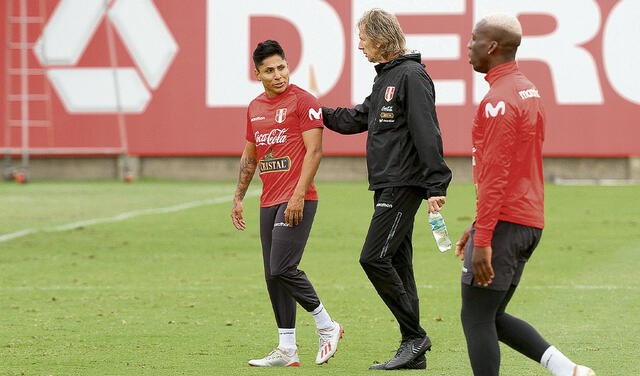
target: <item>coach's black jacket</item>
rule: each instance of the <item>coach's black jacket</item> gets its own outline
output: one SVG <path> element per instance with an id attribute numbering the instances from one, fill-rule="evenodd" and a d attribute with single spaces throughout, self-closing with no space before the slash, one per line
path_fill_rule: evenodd
<path id="1" fill-rule="evenodd" d="M 423 68 L 420 53 L 411 53 L 375 66 L 377 72 L 372 91 L 363 103 L 353 108 L 323 108 L 323 121 L 328 128 L 341 134 L 353 134 L 368 131 L 367 146 L 367 161 L 370 190 L 398 186 L 417 186 L 425 189 L 425 198 L 446 195 L 446 190 L 451 179 L 451 172 L 443 158 L 442 142 L 435 107 L 435 94 L 433 82 Z"/>

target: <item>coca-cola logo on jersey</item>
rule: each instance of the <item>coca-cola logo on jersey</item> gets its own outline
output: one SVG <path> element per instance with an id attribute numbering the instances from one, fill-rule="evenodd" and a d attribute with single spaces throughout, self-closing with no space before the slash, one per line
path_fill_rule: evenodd
<path id="1" fill-rule="evenodd" d="M 286 133 L 288 128 L 278 129 L 277 128 L 272 130 L 268 133 L 255 132 L 255 138 L 257 146 L 267 145 L 271 145 L 285 143 L 287 139 Z"/>

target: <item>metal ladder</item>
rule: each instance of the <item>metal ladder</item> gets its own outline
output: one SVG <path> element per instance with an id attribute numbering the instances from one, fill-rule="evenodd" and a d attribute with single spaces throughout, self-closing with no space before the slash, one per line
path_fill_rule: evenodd
<path id="1" fill-rule="evenodd" d="M 47 127 L 49 145 L 53 143 L 52 101 L 51 88 L 46 77 L 45 70 L 39 67 L 30 67 L 29 58 L 35 41 L 30 40 L 29 25 L 38 26 L 36 37 L 42 32 L 45 22 L 46 9 L 44 0 L 39 0 L 37 7 L 37 15 L 33 14 L 34 2 L 27 0 L 6 0 L 7 11 L 6 28 L 6 83 L 4 144 L 5 142 L 4 158 L 5 162 L 4 175 L 5 179 L 14 179 L 22 183 L 26 182 L 29 177 L 30 139 L 30 127 Z M 20 128 L 20 147 L 13 147 L 13 128 Z M 38 119 L 34 114 L 33 107 L 33 102 L 41 102 L 44 106 L 44 111 L 40 111 Z M 13 158 L 16 154 L 21 156 L 20 168 L 13 167 Z M 32 92 L 35 80 L 40 80 L 41 92 Z M 18 40 L 15 40 L 14 26 L 18 27 Z M 14 80 L 17 76 L 19 84 L 14 86 Z M 19 112 L 15 107 L 19 102 Z"/>

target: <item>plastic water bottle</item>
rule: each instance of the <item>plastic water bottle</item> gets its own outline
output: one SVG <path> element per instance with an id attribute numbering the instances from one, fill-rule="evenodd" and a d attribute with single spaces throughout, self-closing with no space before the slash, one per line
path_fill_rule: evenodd
<path id="1" fill-rule="evenodd" d="M 439 250 L 440 252 L 444 252 L 452 248 L 452 244 L 450 240 L 444 219 L 440 213 L 429 213 L 429 223 L 431 226 L 432 232 Z"/>

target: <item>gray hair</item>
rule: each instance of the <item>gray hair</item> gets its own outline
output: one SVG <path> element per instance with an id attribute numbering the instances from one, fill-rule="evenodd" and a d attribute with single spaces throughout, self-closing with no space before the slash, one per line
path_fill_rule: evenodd
<path id="1" fill-rule="evenodd" d="M 406 52 L 406 42 L 404 34 L 396 17 L 392 14 L 378 8 L 374 8 L 364 13 L 357 24 L 358 28 L 362 30 L 364 34 L 376 44 L 380 44 L 380 53 L 384 59 L 389 59 L 394 58 Z"/>

